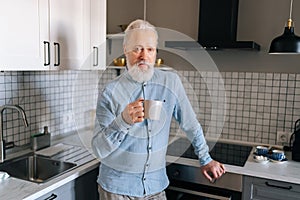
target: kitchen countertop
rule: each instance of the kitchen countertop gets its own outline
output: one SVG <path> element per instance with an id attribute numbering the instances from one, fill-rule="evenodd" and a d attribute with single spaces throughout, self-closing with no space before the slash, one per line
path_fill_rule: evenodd
<path id="1" fill-rule="evenodd" d="M 31 200 L 35 199 L 67 183 L 92 170 L 96 168 L 99 164 L 99 160 L 95 159 L 68 172 L 43 184 L 39 184 L 21 180 L 11 177 L 5 180 L 0 181 L 0 193 L 1 199 L 10 200 L 16 200 L 20 199 Z M 251 152 L 245 165 L 242 167 L 230 165 L 225 165 L 227 172 L 269 179 L 280 181 L 288 182 L 296 184 L 300 184 L 300 162 L 291 161 L 290 153 L 287 153 L 288 162 L 280 163 L 276 163 L 268 162 L 264 164 L 255 162 L 253 159 L 253 154 L 254 148 Z M 71 135 L 65 138 L 59 138 L 52 144 L 63 142 L 67 144 L 75 144 L 84 146 L 90 150 L 90 146 L 88 140 L 90 141 L 91 133 L 82 132 L 80 133 Z M 181 164 L 199 167 L 199 162 L 196 160 L 185 158 L 180 158 L 172 156 L 167 156 L 167 163 L 174 162 Z M 81 137 L 83 133 L 85 137 Z M 257 145 L 253 143 L 253 147 Z"/>
<path id="2" fill-rule="evenodd" d="M 261 145 L 256 143 L 250 143 L 246 142 L 243 144 L 254 146 L 247 160 L 246 164 L 242 167 L 225 164 L 226 170 L 227 172 L 249 176 L 257 177 L 292 183 L 296 184 L 300 184 L 300 162 L 293 161 L 291 158 L 291 152 L 285 152 L 288 161 L 282 162 L 273 162 L 269 161 L 265 163 L 259 163 L 255 161 L 253 157 L 256 145 Z M 167 156 L 167 162 L 171 163 L 175 162 L 179 164 L 188 165 L 196 167 L 199 167 L 199 163 L 198 160 L 191 159 L 187 158 L 180 158 L 172 156 Z M 282 146 L 262 144 L 262 145 L 266 145 L 278 148 L 282 148 Z M 230 143 L 236 143 L 238 142 L 232 141 L 227 141 Z M 238 144 L 243 143 L 239 141 Z"/>
<path id="3" fill-rule="evenodd" d="M 1 199 L 10 200 L 33 200 L 71 181 L 72 181 L 99 166 L 99 161 L 96 159 L 91 160 L 91 161 L 81 165 L 72 170 L 65 173 L 44 183 L 40 184 L 18 179 L 13 177 L 10 177 L 4 180 L 0 181 L 0 195 Z M 91 152 L 90 146 L 86 146 L 81 139 L 78 138 L 78 134 L 72 134 L 64 138 L 57 138 L 53 141 L 51 141 L 51 146 L 56 144 L 61 143 L 78 146 L 85 146 Z"/>

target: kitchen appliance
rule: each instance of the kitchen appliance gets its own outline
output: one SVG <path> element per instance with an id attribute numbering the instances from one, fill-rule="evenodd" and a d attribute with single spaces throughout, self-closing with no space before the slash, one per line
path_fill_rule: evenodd
<path id="1" fill-rule="evenodd" d="M 296 161 L 300 161 L 300 119 L 298 119 L 295 123 L 294 127 L 294 131 L 292 135 L 291 134 L 290 142 L 290 146 L 292 150 L 292 160 Z M 292 142 L 293 140 L 293 144 L 291 147 Z"/>
<path id="2" fill-rule="evenodd" d="M 239 0 L 201 0 L 200 3 L 199 16 L 198 37 L 198 41 L 201 45 L 207 49 L 230 48 L 240 48 L 247 49 L 260 50 L 260 45 L 252 41 L 236 41 L 237 33 L 238 12 L 239 4 Z"/>
<path id="3" fill-rule="evenodd" d="M 252 146 L 248 146 L 244 145 L 228 143 L 220 142 L 209 142 L 208 140 L 207 145 L 208 145 L 210 150 L 209 149 L 210 154 L 213 159 L 225 164 L 233 165 L 238 166 L 244 166 L 252 149 Z M 180 138 L 168 146 L 167 156 L 168 155 L 180 157 L 192 159 L 198 159 L 194 152 L 194 149 L 189 140 L 185 138 Z"/>
<path id="4" fill-rule="evenodd" d="M 220 179 L 210 182 L 202 175 L 200 167 L 197 167 L 175 163 L 168 163 L 167 168 L 167 172 L 170 182 L 170 184 L 166 191 L 167 197 L 168 199 L 185 200 L 211 200 L 215 199 L 220 200 L 240 200 L 242 196 L 242 175 L 226 172 Z M 208 142 L 208 144 L 212 158 L 223 163 L 242 167 L 246 162 L 253 147 L 248 146 L 218 142 Z M 194 149 L 189 141 L 185 138 L 180 138 L 169 145 L 167 155 L 180 157 L 199 160 L 198 159 L 194 152 Z"/>

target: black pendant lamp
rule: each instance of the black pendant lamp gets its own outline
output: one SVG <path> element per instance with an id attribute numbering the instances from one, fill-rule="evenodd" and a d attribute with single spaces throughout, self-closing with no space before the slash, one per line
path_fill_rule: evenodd
<path id="1" fill-rule="evenodd" d="M 300 37 L 294 34 L 294 28 L 292 25 L 293 23 L 291 18 L 292 12 L 292 10 L 293 0 L 291 0 L 290 9 L 290 16 L 287 23 L 287 27 L 285 27 L 283 35 L 279 36 L 272 40 L 271 45 L 269 51 L 270 54 L 300 54 Z"/>

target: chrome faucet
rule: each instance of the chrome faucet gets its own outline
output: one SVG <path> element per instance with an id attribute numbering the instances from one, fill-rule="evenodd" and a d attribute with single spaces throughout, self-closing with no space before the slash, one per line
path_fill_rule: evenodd
<path id="1" fill-rule="evenodd" d="M 3 132 L 3 121 L 2 117 L 3 115 L 3 111 L 6 109 L 14 109 L 18 111 L 22 116 L 24 124 L 27 128 L 28 124 L 25 112 L 24 111 L 20 106 L 16 105 L 2 105 L 4 106 L 0 106 L 0 163 L 4 162 L 6 154 L 5 143 L 3 137 L 4 139 Z"/>

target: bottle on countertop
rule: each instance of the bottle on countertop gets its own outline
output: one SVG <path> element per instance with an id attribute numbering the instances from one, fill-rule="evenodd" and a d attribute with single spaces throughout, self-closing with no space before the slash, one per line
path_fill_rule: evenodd
<path id="1" fill-rule="evenodd" d="M 43 134 L 46 134 L 44 135 L 49 134 L 48 127 L 49 126 L 44 126 L 44 130 Z"/>

